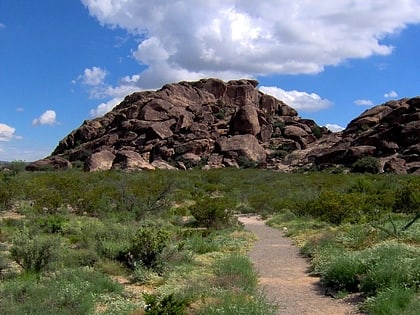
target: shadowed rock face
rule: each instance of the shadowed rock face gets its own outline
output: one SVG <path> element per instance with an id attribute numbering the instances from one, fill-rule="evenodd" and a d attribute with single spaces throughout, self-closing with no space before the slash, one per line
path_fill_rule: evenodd
<path id="1" fill-rule="evenodd" d="M 182 82 L 163 86 L 160 90 L 132 93 L 111 111 L 102 117 L 87 121 L 61 140 L 51 156 L 32 163 L 27 168 L 31 170 L 44 169 L 49 165 L 55 168 L 66 168 L 82 163 L 87 171 L 114 169 L 136 170 L 161 168 L 170 169 L 175 168 L 182 169 L 199 165 L 206 168 L 219 168 L 227 166 L 236 166 L 245 160 L 270 168 L 286 171 L 315 164 L 322 166 L 328 164 L 348 164 L 364 156 L 375 156 L 388 159 L 387 170 L 402 172 L 415 172 L 419 151 L 419 98 L 388 102 L 367 111 L 351 122 L 344 132 L 333 134 L 310 119 L 301 119 L 293 108 L 271 96 L 264 94 L 257 89 L 258 82 L 254 80 L 237 80 L 226 82 L 216 79 L 203 79 L 195 82 Z"/>

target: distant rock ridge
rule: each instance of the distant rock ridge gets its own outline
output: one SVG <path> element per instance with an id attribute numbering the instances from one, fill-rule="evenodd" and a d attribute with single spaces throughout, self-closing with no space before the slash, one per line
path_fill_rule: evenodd
<path id="1" fill-rule="evenodd" d="M 221 80 L 209 78 L 193 82 L 183 82 L 168 84 L 156 91 L 137 92 L 127 96 L 122 102 L 104 116 L 86 121 L 62 140 L 50 156 L 27 165 L 28 171 L 49 168 L 60 169 L 83 165 L 86 171 L 117 169 L 131 170 L 184 169 L 193 167 L 212 168 L 252 166 L 288 171 L 316 166 L 321 168 L 333 165 L 347 165 L 364 156 L 380 157 L 384 170 L 403 173 L 419 173 L 419 145 L 420 97 L 384 103 L 367 111 L 351 122 L 343 132 L 332 133 L 312 120 L 299 118 L 296 110 L 279 100 L 258 90 L 258 81 L 242 79 L 225 82 Z"/>

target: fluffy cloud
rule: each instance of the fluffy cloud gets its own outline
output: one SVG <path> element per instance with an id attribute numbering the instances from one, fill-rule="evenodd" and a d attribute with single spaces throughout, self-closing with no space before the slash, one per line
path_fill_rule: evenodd
<path id="1" fill-rule="evenodd" d="M 290 91 L 286 91 L 280 88 L 275 87 L 271 87 L 261 86 L 259 89 L 264 93 L 269 94 L 284 102 L 297 110 L 309 112 L 313 112 L 321 110 L 329 107 L 333 104 L 329 100 L 323 99 L 317 94 L 298 91 L 294 90 Z"/>
<path id="2" fill-rule="evenodd" d="M 139 41 L 138 47 L 133 47 L 133 58 L 146 69 L 137 75 L 135 82 L 126 82 L 122 80 L 115 90 L 134 90 L 155 89 L 166 83 L 184 80 L 193 80 L 204 77 L 217 77 L 225 80 L 242 77 L 252 78 L 277 74 L 310 74 L 322 72 L 326 66 L 335 66 L 349 59 L 391 54 L 394 48 L 382 40 L 387 36 L 400 32 L 407 24 L 420 22 L 420 0 L 374 0 L 368 1 L 340 0 L 309 1 L 297 0 L 292 2 L 285 0 L 247 1 L 233 0 L 189 1 L 87 0 L 81 0 L 92 16 L 96 17 L 101 24 L 113 28 L 123 28 Z M 328 106 L 325 100 L 314 98 L 315 94 L 305 94 L 292 96 L 307 101 L 297 104 L 306 110 L 322 108 Z M 88 75 L 96 78 L 85 82 L 100 83 L 107 74 L 98 68 L 97 78 L 93 67 Z M 108 95 L 111 99 L 122 96 L 107 94 L 101 89 L 101 96 Z M 106 103 L 102 103 L 100 108 L 111 107 Z M 98 108 L 92 111 L 96 113 L 103 112 Z"/>
<path id="3" fill-rule="evenodd" d="M 355 104 L 359 106 L 372 106 L 375 104 L 370 100 L 362 99 L 358 99 L 354 101 L 354 105 Z"/>
<path id="4" fill-rule="evenodd" d="M 97 86 L 103 84 L 104 80 L 105 79 L 107 75 L 107 71 L 98 67 L 94 66 L 94 67 L 85 69 L 83 74 L 78 77 L 78 80 L 82 82 L 84 84 L 90 86 Z"/>
<path id="5" fill-rule="evenodd" d="M 32 121 L 32 125 L 34 126 L 41 125 L 53 125 L 57 124 L 56 116 L 56 112 L 52 110 L 46 110 L 40 117 L 36 118 Z"/>
<path id="6" fill-rule="evenodd" d="M 18 139 L 22 137 L 20 137 L 15 135 L 15 128 L 12 127 L 7 125 L 7 124 L 0 123 L 0 141 L 10 141 L 13 139 Z"/>
<path id="7" fill-rule="evenodd" d="M 316 73 L 322 71 L 326 65 L 336 65 L 349 58 L 363 58 L 375 55 L 386 55 L 392 53 L 393 47 L 380 42 L 382 38 L 403 29 L 407 23 L 420 23 L 420 2 L 416 0 L 402 0 L 397 2 L 390 0 L 357 1 L 351 0 L 328 0 L 317 2 L 300 0 L 292 3 L 286 0 L 256 1 L 224 0 L 202 1 L 192 4 L 188 1 L 88 0 L 81 0 L 91 14 L 103 24 L 113 27 L 120 27 L 144 39 L 138 46 L 134 55 L 138 61 L 152 68 L 164 63 L 171 69 L 186 71 L 191 74 L 229 71 L 246 75 L 287 74 Z M 150 71 L 158 75 L 159 71 Z"/>
<path id="8" fill-rule="evenodd" d="M 344 130 L 345 128 L 339 125 L 335 124 L 326 124 L 325 127 L 331 131 L 334 132 L 339 132 Z"/>
<path id="9" fill-rule="evenodd" d="M 111 110 L 123 100 L 125 96 L 141 89 L 136 85 L 139 79 L 139 75 L 133 75 L 124 77 L 120 80 L 120 84 L 114 87 L 113 86 L 105 85 L 101 88 L 100 94 L 101 98 L 111 98 L 111 99 L 98 105 L 95 109 L 90 110 L 90 116 L 95 117 L 101 116 Z"/>
<path id="10" fill-rule="evenodd" d="M 106 102 L 104 102 L 98 105 L 96 109 L 94 109 L 90 110 L 90 115 L 93 117 L 98 117 L 103 115 L 111 110 L 123 100 L 122 98 L 114 98 Z"/>
<path id="11" fill-rule="evenodd" d="M 394 98 L 398 97 L 398 94 L 393 90 L 392 90 L 389 92 L 384 94 L 384 97 L 387 98 Z"/>

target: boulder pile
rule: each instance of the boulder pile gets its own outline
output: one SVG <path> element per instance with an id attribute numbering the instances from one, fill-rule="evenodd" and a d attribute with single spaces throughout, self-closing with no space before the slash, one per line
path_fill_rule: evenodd
<path id="1" fill-rule="evenodd" d="M 236 80 L 225 82 L 218 79 L 203 79 L 198 81 L 168 84 L 156 91 L 137 92 L 128 96 L 111 111 L 101 117 L 86 121 L 62 140 L 50 156 L 27 165 L 29 170 L 44 169 L 48 166 L 57 169 L 81 166 L 87 171 L 116 169 L 135 170 L 170 169 L 240 167 L 255 166 L 285 171 L 316 166 L 321 168 L 333 164 L 347 165 L 364 156 L 374 156 L 382 159 L 384 169 L 395 172 L 419 172 L 419 146 L 420 98 L 406 99 L 391 102 L 372 108 L 351 122 L 342 133 L 332 133 L 312 120 L 299 118 L 296 110 L 279 100 L 258 90 L 258 82 L 254 80 Z"/>

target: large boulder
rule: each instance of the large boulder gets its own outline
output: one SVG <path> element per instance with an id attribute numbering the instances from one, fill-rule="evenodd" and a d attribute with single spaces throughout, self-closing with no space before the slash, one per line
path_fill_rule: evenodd
<path id="1" fill-rule="evenodd" d="M 93 153 L 85 162 L 85 167 L 84 165 L 85 170 L 90 172 L 97 171 L 110 170 L 112 167 L 115 156 L 112 152 L 105 150 L 106 151 L 101 151 Z"/>
<path id="2" fill-rule="evenodd" d="M 219 139 L 216 143 L 217 143 L 218 149 L 223 155 L 229 155 L 229 153 L 233 152 L 252 161 L 260 163 L 266 163 L 266 153 L 263 147 L 259 143 L 256 137 L 250 134 L 246 135 L 238 135 L 228 138 L 224 137 Z"/>
<path id="3" fill-rule="evenodd" d="M 112 168 L 115 169 L 138 170 L 154 170 L 155 168 L 147 161 L 143 157 L 143 156 L 134 151 L 124 150 L 117 153 L 113 162 Z"/>
<path id="4" fill-rule="evenodd" d="M 233 134 L 239 133 L 240 134 L 250 134 L 255 135 L 259 134 L 261 129 L 259 122 L 257 108 L 254 106 L 250 105 L 246 105 L 241 107 L 233 117 L 231 123 L 231 130 Z"/>
<path id="5" fill-rule="evenodd" d="M 62 157 L 58 156 L 52 156 L 50 157 L 30 163 L 26 166 L 26 170 L 31 171 L 41 171 L 53 169 L 56 170 L 60 170 L 72 168 L 72 164 L 66 159 Z"/>

